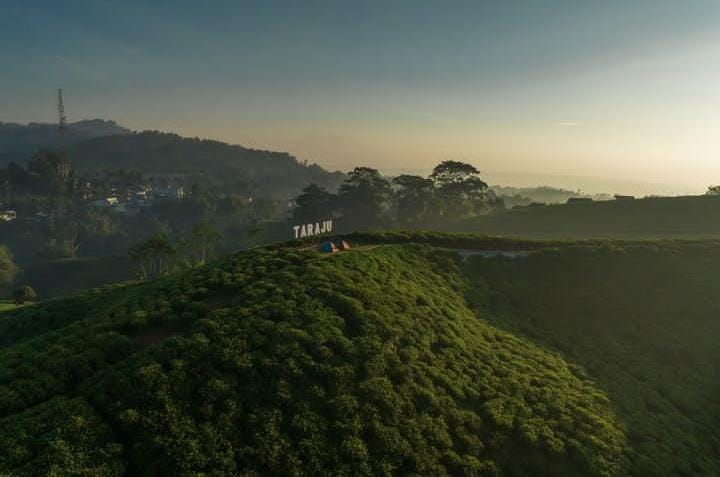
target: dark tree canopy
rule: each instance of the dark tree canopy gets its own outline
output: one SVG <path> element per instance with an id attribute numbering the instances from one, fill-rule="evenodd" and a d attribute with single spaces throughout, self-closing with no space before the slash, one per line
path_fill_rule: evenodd
<path id="1" fill-rule="evenodd" d="M 434 214 L 437 212 L 434 201 L 434 185 L 431 179 L 427 179 L 420 176 L 412 175 L 401 175 L 394 178 L 392 182 L 398 189 L 395 194 L 395 199 L 397 210 L 397 215 L 399 223 L 420 223 L 432 219 Z"/>
<path id="2" fill-rule="evenodd" d="M 470 178 L 478 175 L 479 171 L 472 165 L 458 161 L 451 160 L 447 160 L 442 162 L 434 168 L 430 177 L 434 181 L 437 186 L 441 188 L 449 184 L 456 183 L 462 183 Z"/>
<path id="3" fill-rule="evenodd" d="M 494 209 L 503 207 L 503 202 L 488 190 L 488 186 L 479 176 L 478 170 L 472 165 L 456 161 L 444 161 L 436 167 L 431 175 L 426 178 L 416 175 L 403 174 L 388 180 L 382 176 L 378 170 L 367 167 L 358 167 L 351 171 L 336 196 L 315 185 L 307 186 L 297 198 L 293 218 L 301 222 L 317 220 L 323 217 L 338 214 L 342 219 L 342 226 L 346 231 L 396 225 L 405 226 L 431 226 L 441 220 L 483 214 Z"/>
<path id="4" fill-rule="evenodd" d="M 18 271 L 17 267 L 14 262 L 12 255 L 6 247 L 0 245 L 0 291 L 3 291 L 13 284 Z"/>
<path id="5" fill-rule="evenodd" d="M 13 299 L 17 305 L 21 305 L 26 303 L 35 301 L 37 297 L 35 290 L 31 287 L 26 285 L 18 288 L 13 292 Z"/>
<path id="6" fill-rule="evenodd" d="M 293 218 L 296 222 L 301 223 L 314 222 L 326 219 L 331 218 L 338 207 L 338 199 L 336 195 L 330 193 L 325 189 L 315 184 L 311 184 L 304 188 L 302 192 L 296 199 L 296 206 L 293 212 Z"/>
<path id="7" fill-rule="evenodd" d="M 479 172 L 473 165 L 457 161 L 447 160 L 436 166 L 430 177 L 434 182 L 442 202 L 443 215 L 447 217 L 456 217 L 479 212 L 485 206 L 489 185 L 479 178 Z"/>
<path id="8" fill-rule="evenodd" d="M 177 250 L 167 236 L 163 234 L 156 234 L 130 248 L 129 254 L 136 262 L 138 266 L 138 275 L 143 279 L 161 276 L 172 270 L 172 258 L 176 255 Z"/>
<path id="9" fill-rule="evenodd" d="M 54 177 L 63 176 L 65 171 L 69 172 L 70 160 L 62 153 L 52 151 L 44 150 L 33 155 L 28 163 L 28 169 L 29 171 L 45 177 Z"/>
<path id="10" fill-rule="evenodd" d="M 390 183 L 375 169 L 367 167 L 357 167 L 348 174 L 348 178 L 341 186 L 338 193 L 339 203 L 344 214 L 344 222 L 358 228 L 364 228 L 376 226 L 382 223 L 384 214 L 389 210 L 392 193 Z"/>

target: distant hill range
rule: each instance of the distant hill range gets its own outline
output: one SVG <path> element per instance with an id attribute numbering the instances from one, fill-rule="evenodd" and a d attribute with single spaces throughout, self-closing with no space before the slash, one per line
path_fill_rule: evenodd
<path id="1" fill-rule="evenodd" d="M 57 125 L 48 123 L 34 123 L 24 124 L 0 122 L 0 165 L 10 162 L 24 163 L 34 153 L 40 149 L 53 149 L 58 147 L 60 143 L 60 137 Z M 103 136 L 128 134 L 132 132 L 129 129 L 119 126 L 115 122 L 97 119 L 74 122 L 68 125 L 66 131 L 64 141 L 69 146 L 85 140 Z"/>
<path id="2" fill-rule="evenodd" d="M 185 177 L 189 183 L 202 175 L 204 182 L 211 182 L 228 191 L 248 191 L 262 195 L 283 197 L 296 194 L 306 185 L 313 183 L 332 189 L 338 186 L 344 178 L 344 174 L 338 172 L 332 173 L 314 164 L 302 163 L 288 153 L 256 150 L 212 140 L 185 138 L 175 134 L 152 131 L 134 132 L 111 121 L 89 120 L 68 124 L 64 141 L 75 170 L 88 176 L 108 170 L 138 171 L 147 176 L 171 175 Z M 56 149 L 60 143 L 57 125 L 34 123 L 24 125 L 13 123 L 0 123 L 0 166 L 13 161 L 23 164 L 39 149 Z"/>
<path id="3" fill-rule="evenodd" d="M 562 188 L 546 186 L 530 187 L 516 187 L 495 185 L 490 187 L 498 196 L 502 197 L 508 207 L 519 205 L 528 205 L 532 203 L 539 203 L 552 204 L 565 203 L 569 198 L 578 197 L 582 197 L 591 198 L 595 200 L 608 200 L 613 198 L 610 194 L 586 194 L 579 191 L 575 191 Z"/>
<path id="4" fill-rule="evenodd" d="M 540 239 L 574 239 L 597 238 L 637 239 L 678 238 L 715 238 L 720 236 L 720 222 L 714 218 L 720 216 L 720 196 L 699 196 L 667 197 L 651 197 L 634 200 L 585 201 L 576 203 L 530 206 L 444 224 L 437 224 L 434 228 L 457 232 L 469 232 L 497 236 Z"/>
<path id="5" fill-rule="evenodd" d="M 190 177 L 204 177 L 203 181 L 221 185 L 228 190 L 249 189 L 261 195 L 284 196 L 293 195 L 312 182 L 333 189 L 339 185 L 345 177 L 342 173 L 332 173 L 315 164 L 302 163 L 288 153 L 251 149 L 218 141 L 193 138 L 184 138 L 174 134 L 155 132 L 140 132 L 129 134 L 99 137 L 78 143 L 69 150 L 75 169 L 88 174 L 104 170 L 114 170 L 139 171 L 146 175 L 184 175 Z"/>

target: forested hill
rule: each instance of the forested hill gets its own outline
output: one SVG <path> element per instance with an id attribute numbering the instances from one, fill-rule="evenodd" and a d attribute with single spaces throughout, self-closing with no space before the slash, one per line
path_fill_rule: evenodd
<path id="1" fill-rule="evenodd" d="M 303 164 L 287 153 L 250 149 L 217 141 L 181 137 L 175 134 L 155 132 L 141 132 L 131 134 L 100 137 L 79 143 L 70 149 L 70 157 L 76 169 L 82 173 L 90 173 L 105 170 L 139 171 L 148 176 L 155 174 L 173 174 L 196 175 L 229 186 L 250 187 L 261 193 L 275 191 L 277 195 L 296 194 L 311 182 L 333 189 L 342 182 L 345 174 L 329 172 L 319 166 Z"/>
<path id="2" fill-rule="evenodd" d="M 424 246 L 407 245 L 348 251 L 331 256 L 295 249 L 261 250 L 240 254 L 222 262 L 144 284 L 121 286 L 0 314 L 0 474 L 21 475 L 245 475 L 477 475 L 596 476 L 621 475 L 626 466 L 626 437 L 605 393 L 584 374 L 557 355 L 491 325 L 471 313 L 463 295 L 464 284 L 453 257 Z"/>
<path id="3" fill-rule="evenodd" d="M 302 188 L 314 183 L 333 191 L 345 179 L 345 175 L 338 172 L 330 172 L 317 165 L 302 163 L 288 153 L 251 149 L 218 141 L 182 137 L 175 134 L 150 131 L 133 132 L 111 121 L 88 120 L 69 124 L 64 139 L 68 156 L 77 172 L 86 176 L 111 170 L 139 172 L 146 176 L 172 176 L 187 184 L 195 182 L 217 185 L 224 192 L 272 197 L 287 198 L 297 195 Z M 0 167 L 10 162 L 25 164 L 38 150 L 59 148 L 60 140 L 57 125 L 52 124 L 32 123 L 25 125 L 13 123 L 0 123 Z"/>
<path id="4" fill-rule="evenodd" d="M 56 149 L 60 143 L 58 128 L 57 124 L 45 123 L 31 123 L 27 124 L 9 123 L 0 123 L 0 166 L 10 162 L 25 163 L 33 154 L 42 149 Z M 117 125 L 115 122 L 96 119 L 75 122 L 68 125 L 65 134 L 64 141 L 66 145 L 71 145 L 81 141 L 101 136 L 129 134 L 130 130 Z"/>

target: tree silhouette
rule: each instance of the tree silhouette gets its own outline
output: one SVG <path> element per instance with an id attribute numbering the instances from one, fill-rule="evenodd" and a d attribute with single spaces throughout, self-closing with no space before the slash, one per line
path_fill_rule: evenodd
<path id="1" fill-rule="evenodd" d="M 343 214 L 344 221 L 348 226 L 358 228 L 367 228 L 377 225 L 382 222 L 384 212 L 389 209 L 392 192 L 389 182 L 381 176 L 377 170 L 367 167 L 356 167 L 349 175 L 348 179 L 341 185 L 338 195 Z"/>

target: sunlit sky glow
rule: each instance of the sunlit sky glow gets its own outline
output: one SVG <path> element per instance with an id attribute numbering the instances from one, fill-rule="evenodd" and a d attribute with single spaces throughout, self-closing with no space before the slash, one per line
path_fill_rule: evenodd
<path id="1" fill-rule="evenodd" d="M 51 121 L 54 117 L 54 89 L 65 88 L 69 119 L 104 117 L 135 129 L 157 129 L 283 151 L 337 170 L 360 164 L 378 167 L 387 172 L 427 170 L 440 160 L 451 158 L 473 162 L 492 179 L 529 183 L 549 175 L 607 179 L 636 183 L 665 183 L 656 191 L 701 192 L 708 183 L 720 183 L 720 4 L 717 0 L 483 1 L 211 1 L 0 0 L 0 121 Z"/>

